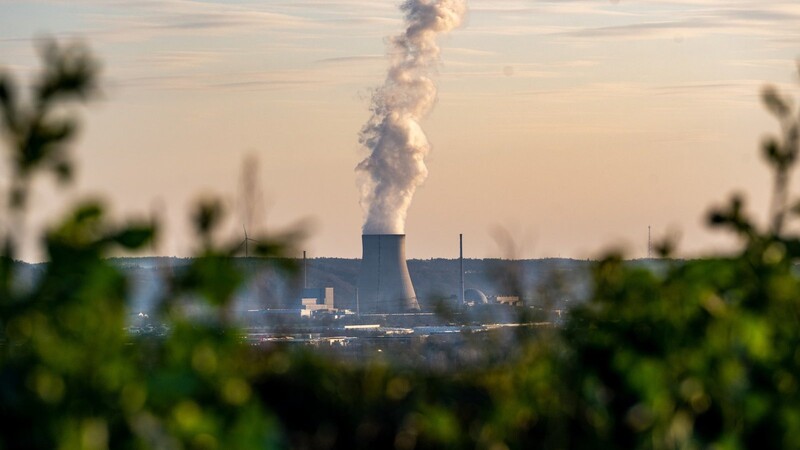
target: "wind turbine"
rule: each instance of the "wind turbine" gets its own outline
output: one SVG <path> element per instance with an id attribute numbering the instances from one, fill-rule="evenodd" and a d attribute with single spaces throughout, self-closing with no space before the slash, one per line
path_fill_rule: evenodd
<path id="1" fill-rule="evenodd" d="M 243 245 L 245 249 L 245 257 L 249 257 L 248 244 L 251 241 L 256 243 L 260 243 L 257 240 L 249 238 L 248 234 L 247 233 L 245 225 L 243 223 L 244 238 L 242 242 L 239 247 L 240 250 Z"/>

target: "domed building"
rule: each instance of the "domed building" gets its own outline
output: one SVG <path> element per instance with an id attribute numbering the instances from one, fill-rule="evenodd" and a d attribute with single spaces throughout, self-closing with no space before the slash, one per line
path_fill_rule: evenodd
<path id="1" fill-rule="evenodd" d="M 472 288 L 464 290 L 464 298 L 465 303 L 469 304 L 476 305 L 488 304 L 488 299 L 486 295 L 478 289 L 473 289 Z"/>

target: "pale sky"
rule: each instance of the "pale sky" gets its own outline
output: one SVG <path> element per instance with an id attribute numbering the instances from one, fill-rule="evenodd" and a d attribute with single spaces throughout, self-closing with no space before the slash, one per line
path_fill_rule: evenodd
<path id="1" fill-rule="evenodd" d="M 792 1 L 735 0 L 599 1 L 471 0 L 466 24 L 441 40 L 438 104 L 422 125 L 433 148 L 427 163 L 430 176 L 417 193 L 406 220 L 407 254 L 410 258 L 457 257 L 459 233 L 464 233 L 467 257 L 503 257 L 492 231 L 502 226 L 517 241 L 517 257 L 593 257 L 613 245 L 623 245 L 630 257 L 646 257 L 648 224 L 656 238 L 672 231 L 680 233 L 679 250 L 688 256 L 729 242 L 704 226 L 706 211 L 736 190 L 747 193 L 751 210 L 763 218 L 767 208 L 769 180 L 757 153 L 760 140 L 777 127 L 760 105 L 760 88 L 770 82 L 796 95 L 795 59 L 800 55 L 800 2 Z M 362 216 L 353 168 L 366 155 L 358 143 L 358 132 L 369 117 L 369 93 L 383 82 L 387 67 L 386 38 L 403 30 L 396 0 L 220 0 L 0 1 L 0 66 L 23 78 L 38 67 L 33 37 L 82 38 L 103 62 L 103 99 L 81 109 L 84 129 L 74 148 L 80 171 L 78 188 L 67 195 L 45 185 L 38 194 L 42 220 L 76 197 L 99 193 L 111 203 L 118 218 L 164 209 L 168 227 L 155 253 L 186 256 L 193 250 L 186 229 L 189 205 L 202 194 L 217 193 L 230 201 L 232 216 L 228 237 L 240 232 L 242 219 L 234 206 L 245 156 L 257 156 L 264 200 L 260 229 L 278 229 L 303 218 L 315 223 L 305 247 L 313 257 L 359 257 Z"/>

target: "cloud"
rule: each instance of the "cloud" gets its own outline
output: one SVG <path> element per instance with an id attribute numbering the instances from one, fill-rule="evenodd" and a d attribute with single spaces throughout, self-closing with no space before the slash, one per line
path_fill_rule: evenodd
<path id="1" fill-rule="evenodd" d="M 327 58 L 314 61 L 317 64 L 342 64 L 361 63 L 366 62 L 385 61 L 387 56 L 381 55 L 359 55 L 357 56 L 353 56 L 337 57 Z"/>
<path id="2" fill-rule="evenodd" d="M 492 56 L 500 55 L 497 51 L 493 51 L 480 49 L 458 47 L 447 47 L 445 50 L 448 56 Z"/>
<path id="3" fill-rule="evenodd" d="M 706 100 L 709 105 L 730 102 L 752 102 L 758 99 L 764 82 L 760 80 L 748 79 L 691 81 L 675 83 L 658 83 L 626 82 L 616 83 L 592 82 L 557 88 L 525 90 L 512 93 L 519 99 L 532 98 L 546 99 L 551 102 L 564 104 L 594 102 L 603 102 L 613 99 L 621 99 L 630 98 L 645 101 L 649 98 L 652 99 L 664 97 L 677 101 L 685 108 L 684 100 L 690 100 L 695 103 Z M 786 89 L 788 85 L 779 85 L 778 89 Z"/>
<path id="4" fill-rule="evenodd" d="M 128 12 L 123 16 L 99 15 L 97 23 L 107 30 L 112 30 L 116 33 L 127 33 L 140 34 L 147 37 L 168 32 L 180 33 L 185 32 L 193 33 L 202 32 L 228 33 L 235 34 L 252 31 L 256 29 L 291 30 L 310 30 L 319 26 L 312 19 L 231 5 L 212 7 L 208 4 L 197 2 L 169 1 L 155 8 L 149 2 L 145 2 Z"/>
<path id="5" fill-rule="evenodd" d="M 367 86 L 375 84 L 375 70 L 354 70 L 350 64 L 322 63 L 305 68 L 277 69 L 254 71 L 243 71 L 235 70 L 219 71 L 203 70 L 195 72 L 184 70 L 170 72 L 162 70 L 153 71 L 154 75 L 143 75 L 139 72 L 116 73 L 111 81 L 114 86 L 129 88 L 160 90 L 216 90 L 223 89 L 260 91 L 267 90 L 317 90 L 346 85 Z M 379 68 L 383 70 L 383 63 Z"/>
<path id="6" fill-rule="evenodd" d="M 58 3 L 72 7 L 81 22 L 65 22 L 79 30 L 105 57 L 113 77 L 157 89 L 170 85 L 182 89 L 220 88 L 241 89 L 306 89 L 310 86 L 360 84 L 371 86 L 379 81 L 375 74 L 385 65 L 382 38 L 398 31 L 401 22 L 396 1 L 352 0 L 276 0 L 268 2 L 176 0 L 37 0 L 41 3 Z M 449 40 L 443 49 L 442 77 L 447 79 L 516 81 L 522 79 L 547 79 L 547 86 L 562 87 L 578 79 L 611 80 L 615 69 L 604 64 L 609 54 L 592 52 L 594 42 L 690 39 L 719 36 L 749 38 L 750 48 L 742 48 L 733 56 L 715 63 L 735 71 L 735 67 L 768 67 L 779 71 L 779 57 L 800 44 L 800 2 L 784 0 L 765 2 L 761 0 L 622 0 L 616 3 L 606 0 L 471 0 L 470 23 Z M 17 47 L 17 37 L 0 34 L 4 54 Z M 52 30 L 58 35 L 74 35 L 67 30 Z M 353 44 L 354 40 L 366 36 L 363 46 Z M 751 72 L 732 75 L 738 77 L 756 76 Z M 792 70 L 790 60 L 784 72 Z M 565 61 L 552 61 L 558 58 L 571 58 Z"/>
<path id="7" fill-rule="evenodd" d="M 203 51 L 165 51 L 139 58 L 139 62 L 153 69 L 174 70 L 180 70 L 201 67 L 222 60 L 223 55 L 219 52 Z"/>
<path id="8" fill-rule="evenodd" d="M 210 84 L 207 86 L 210 88 L 245 88 L 249 90 L 256 89 L 271 89 L 275 88 L 279 89 L 309 85 L 316 85 L 323 84 L 321 80 L 313 81 L 315 80 L 289 79 L 280 80 L 278 79 L 266 80 L 241 81 Z"/>
<path id="9" fill-rule="evenodd" d="M 369 1 L 333 1 L 267 2 L 258 3 L 246 2 L 184 0 L 163 0 L 71 1 L 49 0 L 44 3 L 66 3 L 95 7 L 88 10 L 98 26 L 112 26 L 127 25 L 134 29 L 189 30 L 197 31 L 210 30 L 233 32 L 243 32 L 242 27 L 263 27 L 281 30 L 308 30 L 333 28 L 343 23 L 356 24 L 380 24 L 399 23 L 395 6 Z"/>
<path id="10" fill-rule="evenodd" d="M 558 38 L 617 40 L 688 38 L 718 35 L 735 35 L 768 37 L 774 42 L 795 38 L 792 42 L 797 43 L 796 31 L 800 26 L 800 4 L 786 0 L 766 2 L 753 0 L 743 0 L 724 2 L 716 0 L 699 0 L 621 1 L 615 4 L 607 1 L 568 0 L 554 1 L 512 0 L 501 1 L 475 0 L 472 5 L 473 22 L 464 33 L 486 36 L 550 36 Z"/>
<path id="11" fill-rule="evenodd" d="M 112 85 L 125 88 L 144 88 L 156 90 L 181 91 L 190 90 L 200 90 L 204 91 L 219 89 L 254 90 L 281 90 L 299 88 L 312 85 L 319 86 L 325 84 L 325 80 L 321 78 L 316 78 L 307 73 L 302 72 L 290 73 L 286 72 L 274 73 L 264 73 L 249 74 L 239 73 L 222 76 L 211 74 L 189 75 L 182 74 L 127 77 L 123 80 L 112 80 Z"/>
<path id="12" fill-rule="evenodd" d="M 795 36 L 797 27 L 800 27 L 800 13 L 779 8 L 754 10 L 745 8 L 720 7 L 667 13 L 657 11 L 642 17 L 634 22 L 604 26 L 575 28 L 557 33 L 563 36 L 579 38 L 635 40 L 644 39 L 658 39 L 680 37 L 696 37 L 718 35 L 778 37 Z"/>
<path id="13" fill-rule="evenodd" d="M 472 15 L 481 15 L 486 14 L 511 18 L 526 15 L 533 17 L 544 14 L 561 15 L 561 14 L 580 15 L 615 16 L 622 16 L 631 15 L 632 13 L 616 7 L 609 2 L 595 1 L 537 1 L 525 0 L 509 1 L 487 0 L 472 1 L 471 10 Z"/>
<path id="14" fill-rule="evenodd" d="M 561 35 L 570 37 L 589 38 L 632 39 L 671 38 L 678 36 L 694 36 L 711 33 L 724 29 L 723 25 L 717 23 L 697 20 L 698 21 L 670 22 L 650 22 L 613 26 L 579 29 L 560 33 Z"/>
<path id="15" fill-rule="evenodd" d="M 726 64 L 737 67 L 766 68 L 784 70 L 793 70 L 796 65 L 786 59 L 769 59 L 765 58 L 763 59 L 739 59 L 723 61 Z"/>

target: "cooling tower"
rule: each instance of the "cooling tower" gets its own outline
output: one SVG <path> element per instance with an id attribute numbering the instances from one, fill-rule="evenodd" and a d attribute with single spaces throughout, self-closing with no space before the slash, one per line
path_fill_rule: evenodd
<path id="1" fill-rule="evenodd" d="M 408 270 L 405 255 L 405 235 L 399 234 L 364 234 L 362 238 L 362 247 L 363 251 L 358 286 L 358 295 L 361 312 L 372 313 L 398 313 L 418 311 L 419 307 Z"/>

